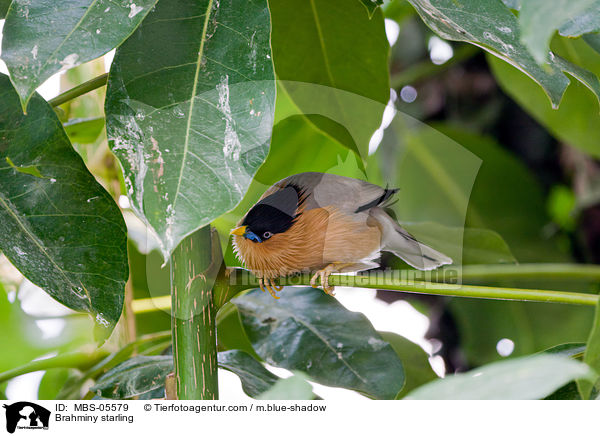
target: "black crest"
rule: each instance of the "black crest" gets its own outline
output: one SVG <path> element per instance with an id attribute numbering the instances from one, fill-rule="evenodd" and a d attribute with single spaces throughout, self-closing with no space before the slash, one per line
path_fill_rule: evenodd
<path id="1" fill-rule="evenodd" d="M 266 197 L 252 207 L 241 224 L 247 226 L 253 232 L 260 237 L 265 232 L 269 232 L 273 234 L 279 233 L 283 233 L 291 227 L 298 216 L 296 213 L 297 209 L 302 203 L 302 190 L 293 185 L 287 185 L 286 187 Z"/>

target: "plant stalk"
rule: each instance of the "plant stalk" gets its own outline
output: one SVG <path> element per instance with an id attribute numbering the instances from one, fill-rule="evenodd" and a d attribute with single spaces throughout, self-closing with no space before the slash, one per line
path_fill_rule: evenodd
<path id="1" fill-rule="evenodd" d="M 210 226 L 198 230 L 184 239 L 174 251 L 170 259 L 171 271 L 172 342 L 175 373 L 175 389 L 178 400 L 218 400 L 216 324 L 216 311 L 213 301 L 214 264 L 221 264 L 222 259 L 213 261 L 213 253 Z"/>
<path id="2" fill-rule="evenodd" d="M 108 73 L 106 73 L 101 75 L 83 83 L 72 88 L 64 92 L 50 100 L 49 99 L 49 103 L 52 107 L 56 107 L 62 104 L 103 86 L 106 85 L 108 77 Z"/>

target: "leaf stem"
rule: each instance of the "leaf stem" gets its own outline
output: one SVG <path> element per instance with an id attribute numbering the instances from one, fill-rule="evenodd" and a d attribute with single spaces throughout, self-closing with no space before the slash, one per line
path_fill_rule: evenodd
<path id="1" fill-rule="evenodd" d="M 78 97 L 91 91 L 106 85 L 108 77 L 108 73 L 106 73 L 101 75 L 83 83 L 72 88 L 49 100 L 49 104 L 53 107 L 57 107 L 66 102 Z"/>

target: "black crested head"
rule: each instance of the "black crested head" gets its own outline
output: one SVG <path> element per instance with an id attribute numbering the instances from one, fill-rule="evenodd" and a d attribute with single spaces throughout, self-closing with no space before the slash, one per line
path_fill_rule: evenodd
<path id="1" fill-rule="evenodd" d="M 292 225 L 297 217 L 296 211 L 299 205 L 302 201 L 300 191 L 294 186 L 290 185 L 266 197 L 252 207 L 241 224 L 247 226 L 249 230 L 257 236 L 261 240 L 256 242 L 261 242 L 268 238 L 274 234 L 286 232 Z"/>

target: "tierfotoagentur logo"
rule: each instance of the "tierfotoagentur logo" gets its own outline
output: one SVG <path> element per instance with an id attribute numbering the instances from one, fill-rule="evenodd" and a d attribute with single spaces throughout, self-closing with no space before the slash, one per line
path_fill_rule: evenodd
<path id="1" fill-rule="evenodd" d="M 6 428 L 9 433 L 14 433 L 16 429 L 48 429 L 49 421 L 51 412 L 45 408 L 34 403 L 22 401 L 9 405 L 4 405 L 6 417 Z"/>

